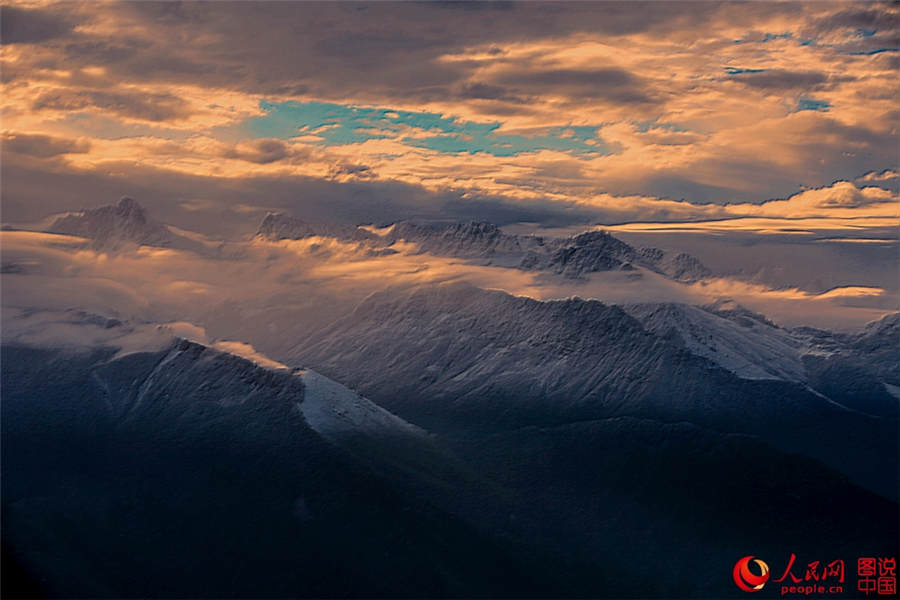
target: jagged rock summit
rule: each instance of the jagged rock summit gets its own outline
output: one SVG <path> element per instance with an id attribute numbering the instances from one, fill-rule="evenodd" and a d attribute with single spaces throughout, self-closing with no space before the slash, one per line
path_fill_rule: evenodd
<path id="1" fill-rule="evenodd" d="M 541 236 L 506 234 L 495 224 L 477 221 L 450 223 L 420 223 L 409 221 L 397 222 L 381 236 L 360 227 L 332 224 L 318 224 L 280 213 L 269 213 L 262 222 L 256 236 L 269 240 L 300 239 L 317 236 L 332 237 L 344 241 L 364 242 L 381 249 L 402 241 L 414 243 L 422 253 L 474 260 L 486 264 L 532 271 L 546 271 L 574 280 L 584 279 L 591 273 L 616 270 L 633 271 L 638 266 L 684 283 L 695 282 L 712 276 L 712 272 L 696 258 L 688 254 L 669 252 L 656 248 L 635 248 L 602 230 L 588 231 L 575 236 L 560 238 L 546 238 Z"/>
<path id="2" fill-rule="evenodd" d="M 91 239 L 93 248 L 100 249 L 114 248 L 128 242 L 146 245 L 167 247 L 172 244 L 173 236 L 170 230 L 163 224 L 149 218 L 144 208 L 135 200 L 127 196 L 121 198 L 118 203 L 66 214 L 56 219 L 47 230 L 53 233 L 61 233 Z"/>
<path id="3" fill-rule="evenodd" d="M 346 241 L 378 240 L 378 236 L 358 227 L 338 224 L 311 223 L 299 218 L 281 213 L 269 212 L 260 224 L 256 236 L 275 241 L 286 239 L 296 240 L 319 236 L 324 237 L 331 237 Z"/>

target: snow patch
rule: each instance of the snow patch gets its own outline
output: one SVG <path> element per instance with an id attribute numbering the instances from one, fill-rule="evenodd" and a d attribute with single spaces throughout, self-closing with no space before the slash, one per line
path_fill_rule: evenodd
<path id="1" fill-rule="evenodd" d="M 311 370 L 302 370 L 297 372 L 301 376 L 304 386 L 304 399 L 298 406 L 305 419 L 311 428 L 329 439 L 348 434 L 399 435 L 425 436 L 426 432 L 385 410 L 346 387 Z"/>

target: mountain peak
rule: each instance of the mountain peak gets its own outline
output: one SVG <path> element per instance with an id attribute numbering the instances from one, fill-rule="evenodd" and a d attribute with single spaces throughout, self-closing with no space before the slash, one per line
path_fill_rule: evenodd
<path id="1" fill-rule="evenodd" d="M 636 266 L 641 266 L 681 282 L 689 283 L 712 276 L 712 272 L 693 256 L 649 248 L 638 250 L 604 230 L 593 230 L 565 238 L 546 238 L 530 235 L 505 234 L 499 226 L 490 223 L 475 221 L 452 223 L 421 223 L 402 221 L 395 224 L 388 236 L 391 241 L 402 240 L 415 243 L 422 251 L 438 255 L 487 260 L 492 264 L 503 264 L 530 271 L 549 270 L 569 279 L 582 279 L 593 272 L 617 270 L 634 270 Z"/>
<path id="2" fill-rule="evenodd" d="M 83 237 L 91 240 L 93 248 L 106 249 L 119 246 L 123 243 L 131 242 L 143 245 L 162 246 L 170 246 L 172 239 L 171 233 L 166 226 L 149 218 L 144 208 L 136 200 L 124 195 L 117 203 L 66 214 L 56 219 L 47 231 Z"/>
<path id="3" fill-rule="evenodd" d="M 712 303 L 701 307 L 699 307 L 708 312 L 730 320 L 744 327 L 750 328 L 756 325 L 761 324 L 767 327 L 778 329 L 778 326 L 763 315 L 753 311 L 739 304 L 735 300 L 728 298 L 721 298 Z"/>
<path id="4" fill-rule="evenodd" d="M 359 241 L 377 239 L 378 236 L 356 226 L 330 223 L 312 223 L 285 213 L 275 212 L 269 212 L 261 223 L 255 236 L 274 241 L 286 239 L 297 240 L 316 236 L 333 237 L 345 241 Z"/>
<path id="5" fill-rule="evenodd" d="M 116 205 L 118 211 L 124 214 L 135 212 L 143 216 L 144 214 L 144 210 L 136 200 L 128 196 L 122 196 Z"/>

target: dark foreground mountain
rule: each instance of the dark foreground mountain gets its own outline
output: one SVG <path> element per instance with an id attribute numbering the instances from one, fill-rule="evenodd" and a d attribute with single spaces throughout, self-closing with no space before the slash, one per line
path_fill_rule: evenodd
<path id="1" fill-rule="evenodd" d="M 119 350 L 112 342 L 96 347 L 37 347 L 9 334 L 2 355 L 3 541 L 9 564 L 42 592 L 60 597 L 658 597 L 739 596 L 729 574 L 736 558 L 752 553 L 785 563 L 791 551 L 806 560 L 894 553 L 897 504 L 860 488 L 819 461 L 781 451 L 750 435 L 726 433 L 702 425 L 648 418 L 658 407 L 648 400 L 646 417 L 587 414 L 576 402 L 551 411 L 522 410 L 526 422 L 516 423 L 516 407 L 484 395 L 490 428 L 474 427 L 437 437 L 390 414 L 338 384 L 312 372 L 260 366 L 242 358 L 193 342 L 177 340 L 161 348 Z M 619 309 L 587 307 L 601 341 L 638 332 Z M 78 313 L 65 324 L 113 332 L 128 325 Z M 557 350 L 572 342 L 565 330 L 550 338 L 534 313 L 535 338 Z M 645 332 L 647 352 L 659 343 Z M 617 320 L 616 331 L 601 333 Z M 685 416 L 697 408 L 688 401 Z"/>
<path id="2" fill-rule="evenodd" d="M 117 348 L 48 349 L 15 344 L 3 346 L 3 541 L 9 563 L 28 576 L 41 592 L 56 597 L 400 597 L 530 595 L 538 590 L 526 567 L 495 541 L 428 500 L 428 492 L 452 466 L 425 433 L 315 373 L 265 369 L 238 357 L 182 339 L 165 349 L 119 353 Z M 17 584 L 4 578 L 5 590 Z"/>
<path id="3" fill-rule="evenodd" d="M 891 550 L 896 505 L 863 491 L 817 462 L 778 452 L 746 436 L 725 435 L 691 425 L 621 417 L 546 427 L 526 427 L 470 439 L 459 447 L 465 464 L 438 448 L 421 431 L 377 411 L 376 427 L 345 403 L 352 392 L 308 374 L 271 370 L 184 340 L 164 350 L 117 356 L 113 348 L 77 352 L 5 345 L 3 353 L 4 543 L 17 566 L 46 594 L 68 597 L 315 597 L 654 596 L 737 595 L 728 575 L 734 560 L 750 551 L 779 560 L 790 552 L 811 557 L 887 552 Z M 330 411 L 327 400 L 335 395 L 343 397 Z"/>
<path id="4" fill-rule="evenodd" d="M 619 307 L 578 299 L 542 302 L 462 285 L 424 288 L 411 293 L 386 292 L 373 295 L 350 316 L 310 335 L 282 361 L 310 365 L 331 377 L 337 377 L 408 420 L 446 434 L 475 431 L 501 431 L 529 426 L 546 427 L 623 416 L 667 422 L 686 422 L 719 431 L 752 434 L 787 451 L 797 452 L 822 460 L 881 493 L 896 498 L 895 482 L 870 467 L 875 464 L 889 473 L 896 469 L 897 422 L 887 403 L 872 410 L 863 395 L 845 393 L 836 388 L 829 397 L 802 380 L 745 378 L 691 348 L 669 331 L 652 332 Z M 891 399 L 882 382 L 872 378 L 869 391 L 886 403 Z"/>
<path id="5" fill-rule="evenodd" d="M 15 597 L 14 589 L 69 597 L 746 597 L 731 581 L 731 568 L 741 556 L 758 555 L 779 575 L 793 552 L 800 563 L 897 554 L 896 464 L 899 320 L 891 315 L 856 336 L 783 328 L 736 305 L 647 304 L 618 307 L 577 299 L 542 302 L 460 284 L 376 293 L 347 315 L 342 306 L 321 319 L 223 312 L 213 335 L 235 335 L 294 368 L 282 366 L 235 343 L 199 344 L 102 316 L 4 307 L 0 432 L 2 441 L 4 596 Z M 270 215 L 262 238 L 279 239 L 324 235 L 367 246 L 376 254 L 411 241 L 421 251 L 578 278 L 596 270 L 656 270 L 642 260 L 668 261 L 597 232 L 557 242 L 504 234 L 490 225 L 396 226 L 390 232 L 315 226 Z M 159 228 L 127 202 L 72 217 L 69 230 L 104 252 L 132 244 L 181 245 L 180 238 L 156 238 Z M 756 596 L 776 597 L 779 588 L 772 583 Z"/>

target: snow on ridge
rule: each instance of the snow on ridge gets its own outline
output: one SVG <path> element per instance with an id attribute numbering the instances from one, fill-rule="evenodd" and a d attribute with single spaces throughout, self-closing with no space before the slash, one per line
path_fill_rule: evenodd
<path id="1" fill-rule="evenodd" d="M 356 433 L 425 436 L 426 432 L 420 428 L 407 422 L 346 387 L 311 370 L 301 370 L 296 372 L 302 379 L 304 386 L 304 399 L 298 406 L 304 418 L 311 428 L 327 438 L 333 438 Z"/>
<path id="2" fill-rule="evenodd" d="M 806 381 L 806 376 L 802 355 L 808 347 L 803 340 L 763 320 L 751 319 L 746 315 L 754 315 L 741 307 L 730 311 L 715 312 L 696 306 L 674 303 L 624 304 L 624 310 L 639 320 L 646 329 L 662 336 L 675 335 L 689 352 L 708 359 L 744 379 L 777 379 L 789 381 Z"/>

